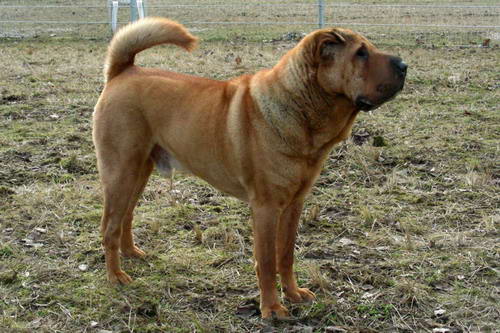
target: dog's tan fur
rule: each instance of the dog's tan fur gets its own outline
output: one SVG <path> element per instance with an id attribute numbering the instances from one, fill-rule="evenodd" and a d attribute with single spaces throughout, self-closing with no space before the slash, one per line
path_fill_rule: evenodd
<path id="1" fill-rule="evenodd" d="M 175 167 L 188 171 L 223 191 L 249 203 L 252 211 L 255 265 L 261 294 L 261 311 L 264 318 L 272 316 L 287 317 L 289 311 L 280 303 L 276 287 L 276 274 L 280 275 L 284 296 L 293 302 L 311 301 L 316 296 L 306 288 L 299 288 L 293 273 L 294 242 L 304 199 L 315 181 L 332 146 L 348 137 L 360 107 L 355 103 L 361 97 L 375 107 L 389 99 L 403 87 L 404 76 L 395 74 L 390 61 L 393 57 L 382 53 L 363 37 L 349 30 L 339 29 L 322 29 L 309 34 L 271 69 L 223 82 L 155 69 L 134 67 L 134 55 L 151 46 L 170 42 L 191 51 L 197 40 L 182 25 L 163 18 L 147 18 L 126 27 L 117 33 L 110 45 L 106 62 L 106 85 L 95 108 L 93 134 L 104 195 L 104 210 L 101 227 L 108 275 L 110 282 L 130 283 L 131 279 L 120 267 L 119 250 L 123 256 L 141 257 L 145 254 L 134 243 L 131 228 L 134 208 L 155 165 L 167 174 Z M 369 57 L 365 58 L 359 49 L 365 50 Z"/>

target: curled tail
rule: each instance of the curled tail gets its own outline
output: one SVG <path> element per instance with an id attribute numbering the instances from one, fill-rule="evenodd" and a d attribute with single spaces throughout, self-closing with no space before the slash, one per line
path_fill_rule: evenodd
<path id="1" fill-rule="evenodd" d="M 105 63 L 104 75 L 106 81 L 109 81 L 130 66 L 134 65 L 134 59 L 136 54 L 146 49 L 156 45 L 168 43 L 177 45 L 189 51 L 195 48 L 198 39 L 189 33 L 185 27 L 178 23 L 165 18 L 153 17 L 149 17 L 127 25 L 118 31 L 110 42 Z"/>

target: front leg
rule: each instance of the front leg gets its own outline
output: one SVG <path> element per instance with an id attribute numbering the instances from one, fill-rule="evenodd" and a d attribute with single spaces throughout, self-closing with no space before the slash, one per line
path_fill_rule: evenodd
<path id="1" fill-rule="evenodd" d="M 262 318 L 266 319 L 272 318 L 273 313 L 279 318 L 285 318 L 289 317 L 287 309 L 280 303 L 276 286 L 276 231 L 278 223 L 282 210 L 278 207 L 267 204 L 252 204 L 255 267 L 260 290 L 260 307 Z"/>
<path id="2" fill-rule="evenodd" d="M 296 200 L 289 205 L 284 211 L 279 221 L 278 227 L 276 248 L 277 262 L 277 266 L 281 279 L 282 289 L 287 299 L 294 303 L 305 302 L 309 302 L 315 300 L 315 294 L 306 288 L 299 288 L 293 271 L 294 252 L 294 248 L 299 221 L 303 206 L 303 200 Z"/>

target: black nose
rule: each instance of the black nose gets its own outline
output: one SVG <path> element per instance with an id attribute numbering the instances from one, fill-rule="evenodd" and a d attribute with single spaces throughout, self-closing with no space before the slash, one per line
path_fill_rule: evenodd
<path id="1" fill-rule="evenodd" d="M 396 71 L 397 74 L 403 76 L 405 76 L 407 71 L 408 65 L 402 61 L 402 59 L 398 57 L 392 57 L 390 61 L 391 64 Z"/>

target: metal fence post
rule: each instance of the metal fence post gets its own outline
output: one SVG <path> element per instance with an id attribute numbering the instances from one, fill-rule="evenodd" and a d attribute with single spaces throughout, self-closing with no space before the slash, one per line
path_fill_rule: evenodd
<path id="1" fill-rule="evenodd" d="M 111 29 L 114 35 L 115 31 L 116 33 L 117 28 L 118 14 L 119 2 L 115 0 L 108 0 L 108 9 L 110 21 Z"/>
<path id="2" fill-rule="evenodd" d="M 318 24 L 320 29 L 324 27 L 324 0 L 318 0 Z"/>
<path id="3" fill-rule="evenodd" d="M 138 13 L 137 2 L 136 0 L 130 0 L 130 18 L 131 22 L 137 21 L 139 17 Z"/>
<path id="4" fill-rule="evenodd" d="M 130 8 L 131 22 L 133 22 L 139 19 L 141 19 L 145 17 L 145 4 L 146 0 L 129 0 L 130 2 Z"/>
<path id="5" fill-rule="evenodd" d="M 144 5 L 145 0 L 136 0 L 138 13 L 139 17 L 139 19 L 143 19 L 146 15 L 145 3 Z"/>

